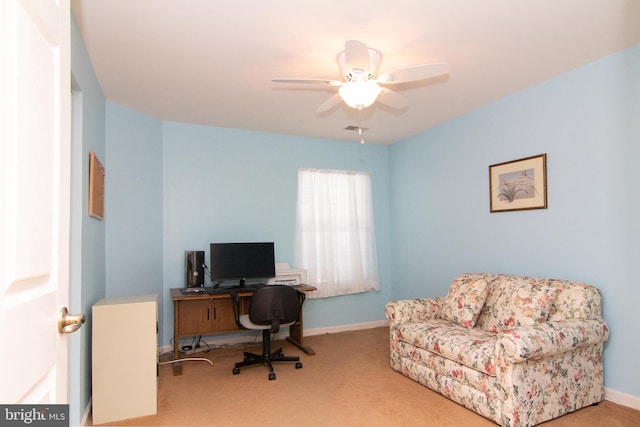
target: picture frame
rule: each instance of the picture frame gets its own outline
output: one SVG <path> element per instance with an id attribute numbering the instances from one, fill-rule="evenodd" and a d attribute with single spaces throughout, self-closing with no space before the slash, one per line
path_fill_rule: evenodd
<path id="1" fill-rule="evenodd" d="M 105 170 L 96 155 L 92 150 L 90 153 L 89 168 L 89 200 L 88 213 L 91 217 L 102 220 L 104 216 L 104 199 L 105 177 Z"/>
<path id="2" fill-rule="evenodd" d="M 489 166 L 490 213 L 522 210 L 547 209 L 546 153 L 533 156 L 496 164 Z"/>

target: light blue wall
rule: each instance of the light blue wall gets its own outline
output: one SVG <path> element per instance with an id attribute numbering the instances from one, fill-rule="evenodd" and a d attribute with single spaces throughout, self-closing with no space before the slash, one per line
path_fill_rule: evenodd
<path id="1" fill-rule="evenodd" d="M 105 160 L 105 101 L 74 19 L 71 17 L 71 61 L 73 100 L 71 177 L 72 181 L 71 194 L 70 294 L 70 309 L 72 313 L 84 313 L 88 319 L 85 325 L 76 333 L 70 336 L 69 390 L 70 408 L 70 425 L 78 425 L 91 397 L 91 306 L 105 294 L 105 222 L 88 216 L 89 151 L 95 151 L 99 159 Z"/>
<path id="2" fill-rule="evenodd" d="M 107 128 L 107 147 L 106 182 L 108 189 L 105 201 L 105 216 L 107 223 L 106 256 L 106 269 L 107 297 L 154 294 L 158 296 L 159 311 L 162 307 L 166 297 L 162 289 L 163 276 L 162 253 L 163 242 L 162 227 L 163 209 L 162 180 L 162 122 L 145 114 L 133 111 L 111 102 L 107 102 L 106 116 Z"/>
<path id="3" fill-rule="evenodd" d="M 640 293 L 636 270 L 640 257 L 640 194 L 637 163 L 640 158 L 640 45 L 629 49 L 494 103 L 394 145 L 390 149 L 392 223 L 392 295 L 393 299 L 445 295 L 453 277 L 462 272 L 479 271 L 510 273 L 579 280 L 598 286 L 602 291 L 604 316 L 611 329 L 610 339 L 605 345 L 605 386 L 635 396 L 640 396 L 640 342 L 637 331 L 637 316 Z M 488 186 L 488 165 L 547 152 L 548 210 L 489 213 Z"/>
<path id="4" fill-rule="evenodd" d="M 389 283 L 390 264 L 388 147 L 345 142 L 331 141 L 238 130 L 165 122 L 163 129 L 164 295 L 172 288 L 184 286 L 184 251 L 189 250 L 205 250 L 207 258 L 209 242 L 242 241 L 275 241 L 276 262 L 287 262 L 295 269 L 295 219 L 297 192 L 297 169 L 304 167 L 366 171 L 372 174 L 374 210 L 382 291 L 320 300 L 308 300 L 305 304 L 305 328 L 326 327 L 384 319 L 383 309 L 391 294 Z M 173 308 L 170 303 L 164 303 L 164 344 L 172 338 Z"/>

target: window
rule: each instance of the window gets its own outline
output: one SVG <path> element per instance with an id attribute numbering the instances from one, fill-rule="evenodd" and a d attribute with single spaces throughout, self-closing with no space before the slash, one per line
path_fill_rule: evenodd
<path id="1" fill-rule="evenodd" d="M 308 282 L 319 289 L 315 292 L 309 293 L 308 298 L 328 297 L 380 289 L 378 271 L 373 215 L 370 174 L 359 172 L 299 169 L 298 174 L 297 228 L 296 262 L 298 267 L 306 269 Z"/>

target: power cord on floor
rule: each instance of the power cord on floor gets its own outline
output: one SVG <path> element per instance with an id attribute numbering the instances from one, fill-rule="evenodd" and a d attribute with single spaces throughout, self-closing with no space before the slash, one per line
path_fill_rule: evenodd
<path id="1" fill-rule="evenodd" d="M 181 358 L 183 359 L 179 359 L 163 362 L 157 363 L 160 365 L 170 364 L 185 361 L 205 361 L 209 363 L 212 367 L 215 364 L 210 360 L 206 358 Z"/>

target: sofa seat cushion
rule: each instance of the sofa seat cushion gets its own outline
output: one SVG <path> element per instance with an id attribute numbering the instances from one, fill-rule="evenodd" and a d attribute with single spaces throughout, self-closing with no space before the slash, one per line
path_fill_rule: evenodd
<path id="1" fill-rule="evenodd" d="M 465 327 L 470 328 L 474 327 L 484 305 L 488 292 L 488 286 L 485 274 L 463 274 L 455 278 L 444 301 L 442 311 L 442 317 Z"/>
<path id="2" fill-rule="evenodd" d="M 529 326 L 547 321 L 549 314 L 558 291 L 556 287 L 549 284 L 547 279 L 531 278 L 523 276 L 515 276 L 497 275 L 495 280 L 491 283 L 491 287 L 480 316 L 477 321 L 476 326 L 487 331 L 496 332 L 520 326 Z"/>
<path id="3" fill-rule="evenodd" d="M 500 386 L 498 378 L 468 367 L 432 352 L 414 346 L 402 341 L 397 341 L 395 347 L 399 359 L 398 370 L 413 379 L 440 393 L 452 398 L 447 389 L 452 387 L 452 382 L 459 383 L 458 390 L 460 387 L 474 390 L 485 398 L 491 401 L 506 400 L 504 389 Z"/>
<path id="4" fill-rule="evenodd" d="M 476 328 L 470 329 L 444 319 L 435 319 L 429 321 L 401 324 L 395 331 L 397 339 L 417 347 L 437 354 L 441 356 L 464 365 L 470 368 L 492 376 L 496 375 L 494 355 L 497 337 L 495 333 Z"/>

